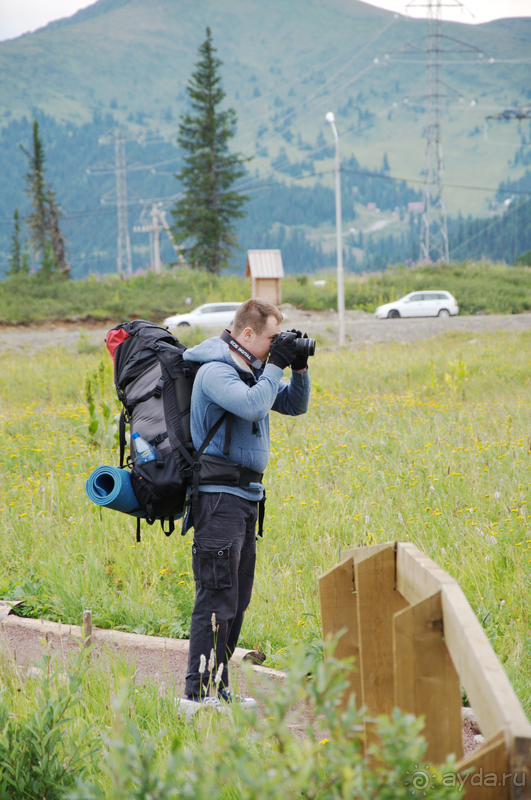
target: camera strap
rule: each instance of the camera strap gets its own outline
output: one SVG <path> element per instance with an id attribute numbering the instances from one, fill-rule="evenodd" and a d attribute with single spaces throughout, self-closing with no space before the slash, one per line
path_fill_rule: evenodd
<path id="1" fill-rule="evenodd" d="M 251 353 L 236 340 L 233 337 L 228 330 L 224 330 L 220 335 L 220 337 L 229 347 L 232 350 L 245 360 L 253 369 L 262 369 L 264 365 L 262 361 L 261 361 Z"/>

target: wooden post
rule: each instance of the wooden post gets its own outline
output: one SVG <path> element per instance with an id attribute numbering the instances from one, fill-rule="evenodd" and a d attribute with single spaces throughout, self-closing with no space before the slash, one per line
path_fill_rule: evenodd
<path id="1" fill-rule="evenodd" d="M 87 648 L 91 645 L 92 632 L 92 614 L 91 610 L 84 610 L 83 615 L 83 629 L 84 647 Z"/>
<path id="2" fill-rule="evenodd" d="M 460 685 L 464 686 L 478 719 L 481 730 L 487 741 L 475 752 L 457 763 L 457 771 L 465 787 L 465 800 L 531 800 L 531 726 L 509 680 L 477 618 L 456 581 L 410 542 L 392 542 L 345 551 L 342 563 L 328 571 L 320 580 L 323 635 L 347 631 L 339 644 L 338 655 L 357 657 L 358 671 L 352 676 L 351 687 L 370 715 L 390 714 L 394 706 L 426 718 L 425 735 L 428 743 L 427 760 L 442 762 L 452 752 L 459 758 L 461 754 Z M 373 722 L 367 722 L 365 740 L 373 739 Z"/>
<path id="3" fill-rule="evenodd" d="M 395 706 L 393 668 L 393 619 L 395 613 L 407 607 L 408 603 L 395 588 L 395 545 L 391 544 L 363 560 L 355 563 L 355 580 L 358 598 L 358 626 L 361 645 L 361 666 L 363 701 L 371 715 L 390 714 Z"/>
<path id="4" fill-rule="evenodd" d="M 398 543 L 397 562 L 397 574 L 398 588 L 412 605 L 440 590 L 443 610 L 445 645 L 475 711 L 482 734 L 489 739 L 505 727 L 516 727 L 528 736 L 531 730 L 525 714 L 503 667 L 496 656 L 484 631 L 457 582 L 411 543 Z"/>
<path id="5" fill-rule="evenodd" d="M 464 786 L 463 794 L 466 800 L 510 800 L 513 796 L 513 777 L 511 773 L 504 731 L 502 731 L 486 742 L 477 750 L 457 764 L 458 775 Z M 529 797 L 528 793 L 521 797 Z"/>
<path id="6" fill-rule="evenodd" d="M 335 652 L 335 656 L 340 659 L 354 657 L 353 669 L 349 675 L 350 690 L 345 693 L 344 706 L 348 701 L 348 695 L 352 693 L 356 694 L 356 703 L 359 708 L 363 703 L 361 684 L 360 661 L 360 648 L 358 626 L 357 601 L 354 576 L 354 564 L 351 556 L 328 571 L 320 578 L 319 583 L 323 638 L 337 635 L 340 631 L 344 631 L 337 644 Z"/>
<path id="7" fill-rule="evenodd" d="M 396 614 L 394 620 L 394 654 L 395 706 L 416 716 L 425 715 L 423 734 L 427 741 L 426 760 L 435 764 L 444 762 L 448 754 L 453 753 L 458 760 L 462 757 L 461 688 L 459 678 L 446 649 L 443 639 L 443 617 L 441 591 Z"/>

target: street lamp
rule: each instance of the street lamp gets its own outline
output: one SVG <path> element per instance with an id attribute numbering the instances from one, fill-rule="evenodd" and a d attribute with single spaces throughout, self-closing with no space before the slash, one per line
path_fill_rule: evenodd
<path id="1" fill-rule="evenodd" d="M 337 130 L 335 124 L 335 117 L 333 112 L 328 112 L 325 117 L 326 121 L 330 123 L 335 139 L 335 193 L 336 215 L 336 239 L 337 261 L 337 298 L 339 322 L 339 343 L 340 347 L 345 347 L 345 317 L 344 284 L 343 253 L 342 246 L 342 216 L 340 171 L 341 167 L 339 149 L 339 140 Z"/>

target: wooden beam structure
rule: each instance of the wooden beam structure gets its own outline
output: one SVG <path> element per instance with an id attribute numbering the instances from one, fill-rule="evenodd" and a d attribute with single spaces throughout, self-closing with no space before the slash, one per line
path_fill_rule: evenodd
<path id="1" fill-rule="evenodd" d="M 434 764 L 441 764 L 452 752 L 458 760 L 458 774 L 464 785 L 464 797 L 468 800 L 521 800 L 531 797 L 531 726 L 506 674 L 477 618 L 456 581 L 411 543 L 391 542 L 346 551 L 340 564 L 327 571 L 320 579 L 321 613 L 324 638 L 342 632 L 335 654 L 341 658 L 353 657 L 354 664 L 350 679 L 350 692 L 356 695 L 358 705 L 367 707 L 370 717 L 389 713 L 395 707 L 425 718 L 426 759 Z M 486 743 L 464 759 L 462 749 L 461 687 L 466 690 Z M 366 743 L 374 736 L 370 720 L 366 727 Z"/>

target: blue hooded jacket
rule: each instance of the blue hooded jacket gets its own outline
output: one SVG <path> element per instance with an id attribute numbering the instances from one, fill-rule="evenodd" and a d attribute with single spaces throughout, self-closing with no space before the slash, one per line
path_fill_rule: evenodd
<path id="1" fill-rule="evenodd" d="M 217 420 L 227 410 L 233 415 L 229 460 L 260 473 L 264 472 L 269 459 L 270 450 L 269 413 L 271 409 L 283 414 L 295 416 L 305 413 L 308 408 L 310 392 L 310 381 L 308 372 L 292 372 L 290 383 L 280 382 L 284 371 L 272 364 L 267 364 L 264 369 L 253 371 L 257 382 L 249 387 L 237 374 L 247 372 L 233 358 L 228 345 L 217 336 L 185 351 L 183 355 L 184 360 L 202 363 L 194 382 L 191 405 L 191 433 L 194 447 L 198 449 Z M 263 498 L 263 485 L 258 483 L 251 483 L 249 488 L 207 485 L 199 488 L 204 492 L 224 492 L 237 495 L 249 500 L 258 501 Z M 225 442 L 225 422 L 206 449 L 206 453 L 223 458 L 223 450 Z"/>

